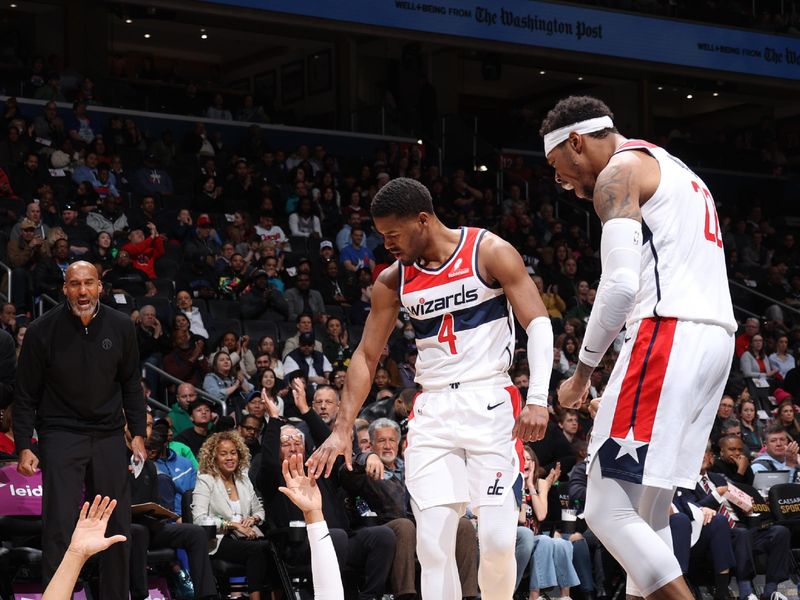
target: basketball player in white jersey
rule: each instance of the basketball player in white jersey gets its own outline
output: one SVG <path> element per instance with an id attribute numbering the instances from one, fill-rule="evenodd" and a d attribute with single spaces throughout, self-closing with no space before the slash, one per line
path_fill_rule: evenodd
<path id="1" fill-rule="evenodd" d="M 519 494 L 521 490 L 521 441 L 542 439 L 548 419 L 547 396 L 553 356 L 553 334 L 547 312 L 519 254 L 507 242 L 483 230 L 471 228 L 449 229 L 435 216 L 429 191 L 414 179 L 398 178 L 386 184 L 375 196 L 371 208 L 374 224 L 397 261 L 380 275 L 373 288 L 372 307 L 360 343 L 351 360 L 333 435 L 308 459 L 309 473 L 328 476 L 338 455 L 343 454 L 348 468 L 351 462 L 353 421 L 368 393 L 377 361 L 395 325 L 400 306 L 406 310 L 415 329 L 418 352 L 415 381 L 422 387 L 409 418 L 408 446 L 405 453 L 406 479 L 417 524 L 417 553 L 422 569 L 421 593 L 424 598 L 458 600 L 462 597 L 455 559 L 456 530 L 468 502 L 478 512 L 480 548 L 479 583 L 484 600 L 511 600 L 516 572 L 514 553 Z M 526 407 L 508 375 L 514 351 L 514 315 L 527 331 L 530 381 Z"/>
<path id="2" fill-rule="evenodd" d="M 736 326 L 729 293 L 721 236 L 714 201 L 703 181 L 680 161 L 652 143 L 624 138 L 614 127 L 611 110 L 598 99 L 571 96 L 559 102 L 546 117 L 541 128 L 548 162 L 554 167 L 556 182 L 592 203 L 603 224 L 601 244 L 602 276 L 574 375 L 559 387 L 559 403 L 570 408 L 580 404 L 589 387 L 591 374 L 624 324 L 625 342 L 604 394 L 592 433 L 586 509 L 586 522 L 627 571 L 629 597 L 692 599 L 672 550 L 668 517 L 675 486 L 693 488 L 731 364 Z"/>

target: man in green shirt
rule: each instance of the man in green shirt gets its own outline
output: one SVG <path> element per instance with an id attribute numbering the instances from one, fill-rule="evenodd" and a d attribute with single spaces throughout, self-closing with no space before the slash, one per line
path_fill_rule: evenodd
<path id="1" fill-rule="evenodd" d="M 174 437 L 183 431 L 193 426 L 190 415 L 188 411 L 188 406 L 197 399 L 197 394 L 194 386 L 190 383 L 181 383 L 177 389 L 177 402 L 167 415 Z"/>

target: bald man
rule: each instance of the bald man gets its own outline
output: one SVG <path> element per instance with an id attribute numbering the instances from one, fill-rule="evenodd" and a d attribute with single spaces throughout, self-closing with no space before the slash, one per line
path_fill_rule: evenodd
<path id="1" fill-rule="evenodd" d="M 19 455 L 18 472 L 30 477 L 42 463 L 43 497 L 42 575 L 45 586 L 52 578 L 68 547 L 85 487 L 87 499 L 97 494 L 117 499 L 118 505 L 108 523 L 108 533 L 129 536 L 130 517 L 129 456 L 124 437 L 125 420 L 133 437 L 131 446 L 135 463 L 145 459 L 146 406 L 140 383 L 139 360 L 134 325 L 128 316 L 99 304 L 101 285 L 95 266 L 79 260 L 67 267 L 63 289 L 66 301 L 31 323 L 18 364 L 14 427 Z M 100 598 L 113 600 L 127 600 L 129 584 L 129 542 L 112 545 L 100 558 Z M 39 435 L 39 457 L 31 450 L 30 441 L 35 426 Z"/>

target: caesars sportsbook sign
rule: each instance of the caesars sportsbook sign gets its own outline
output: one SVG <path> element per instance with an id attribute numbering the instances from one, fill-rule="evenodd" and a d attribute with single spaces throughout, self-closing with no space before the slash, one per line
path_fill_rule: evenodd
<path id="1" fill-rule="evenodd" d="M 475 2 L 467 0 L 434 0 L 427 2 L 407 0 L 213 0 L 202 1 L 364 24 L 573 51 L 785 79 L 800 79 L 800 38 L 760 33 L 740 29 L 720 27 L 528 0 L 486 0 Z"/>

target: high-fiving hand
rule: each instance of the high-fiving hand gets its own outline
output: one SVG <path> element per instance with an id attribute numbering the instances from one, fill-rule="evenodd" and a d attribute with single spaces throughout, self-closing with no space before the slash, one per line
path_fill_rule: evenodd
<path id="1" fill-rule="evenodd" d="M 75 553 L 85 560 L 97 553 L 105 550 L 115 543 L 126 541 L 126 537 L 122 535 L 116 535 L 109 537 L 105 537 L 106 528 L 110 517 L 117 503 L 115 500 L 97 495 L 91 505 L 86 501 L 82 507 L 79 518 L 72 536 L 68 551 Z"/>

